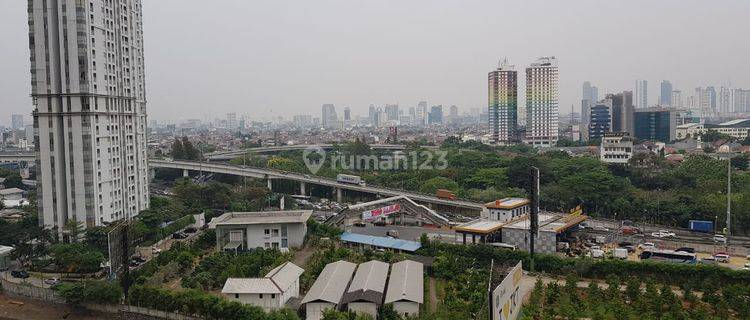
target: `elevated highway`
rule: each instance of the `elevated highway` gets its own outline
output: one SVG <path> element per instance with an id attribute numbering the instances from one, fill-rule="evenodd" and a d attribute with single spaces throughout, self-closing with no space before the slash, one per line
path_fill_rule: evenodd
<path id="1" fill-rule="evenodd" d="M 304 150 L 308 148 L 321 148 L 325 150 L 329 150 L 333 148 L 334 144 L 320 144 L 318 145 L 295 145 L 275 146 L 248 148 L 239 150 L 221 151 L 205 154 L 205 157 L 210 160 L 229 160 L 246 153 L 269 153 L 285 151 L 295 151 Z M 401 151 L 406 149 L 407 145 L 389 144 L 374 144 L 369 147 L 374 150 L 382 150 Z M 425 148 L 436 148 L 433 146 L 425 146 Z"/>
<path id="2" fill-rule="evenodd" d="M 232 165 L 219 163 L 184 161 L 175 161 L 151 159 L 148 164 L 152 168 L 159 168 L 182 169 L 186 175 L 188 170 L 227 174 L 268 180 L 268 186 L 272 187 L 272 180 L 289 180 L 299 182 L 303 195 L 307 184 L 326 186 L 334 188 L 338 200 L 341 200 L 341 190 L 349 190 L 373 194 L 386 197 L 405 196 L 415 201 L 431 204 L 477 210 L 482 210 L 483 204 L 474 202 L 462 200 L 451 200 L 439 198 L 433 195 L 421 193 L 388 188 L 384 187 L 343 183 L 333 179 L 292 172 L 263 168 Z"/>

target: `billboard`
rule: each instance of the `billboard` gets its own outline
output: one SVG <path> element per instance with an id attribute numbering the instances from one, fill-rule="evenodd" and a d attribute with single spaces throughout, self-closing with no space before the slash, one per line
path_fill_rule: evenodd
<path id="1" fill-rule="evenodd" d="M 519 293 L 520 283 L 523 275 L 522 264 L 520 260 L 517 265 L 510 270 L 510 271 L 498 286 L 492 291 L 492 295 L 490 300 L 492 313 L 490 315 L 490 320 L 512 320 L 517 319 L 520 313 L 522 304 L 522 298 L 520 292 Z"/>
<path id="2" fill-rule="evenodd" d="M 400 204 L 395 204 L 367 211 L 362 212 L 362 220 L 369 221 L 384 218 L 393 213 L 400 212 L 401 208 Z"/>

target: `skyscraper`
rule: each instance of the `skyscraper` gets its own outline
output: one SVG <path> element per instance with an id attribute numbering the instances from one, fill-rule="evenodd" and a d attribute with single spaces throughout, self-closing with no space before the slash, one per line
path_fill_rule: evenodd
<path id="1" fill-rule="evenodd" d="M 141 0 L 101 1 L 49 0 L 29 0 L 28 12 L 32 94 L 34 105 L 35 143 L 37 155 L 38 202 L 40 221 L 46 227 L 57 228 L 58 235 L 64 236 L 62 228 L 66 222 L 73 220 L 90 227 L 117 220 L 131 218 L 148 207 L 149 199 L 146 139 L 146 99 L 145 95 Z"/>
<path id="2" fill-rule="evenodd" d="M 681 90 L 673 90 L 672 92 L 671 103 L 671 107 L 676 108 L 680 108 L 684 107 L 684 103 Z"/>
<path id="3" fill-rule="evenodd" d="M 24 118 L 22 114 L 14 114 L 12 115 L 12 119 L 11 126 L 12 130 L 16 130 L 24 128 Z"/>
<path id="4" fill-rule="evenodd" d="M 662 106 L 672 106 L 672 97 L 673 87 L 670 81 L 664 79 L 661 83 L 659 103 Z"/>
<path id="5" fill-rule="evenodd" d="M 636 80 L 635 89 L 635 106 L 639 109 L 648 107 L 648 80 Z"/>
<path id="6" fill-rule="evenodd" d="M 735 112 L 732 105 L 731 101 L 731 97 L 732 89 L 727 87 L 721 86 L 718 96 L 718 111 L 722 113 L 730 113 Z"/>
<path id="7" fill-rule="evenodd" d="M 396 104 L 386 104 L 385 109 L 386 116 L 388 121 L 395 121 L 399 120 L 399 106 Z"/>
<path id="8" fill-rule="evenodd" d="M 350 120 L 351 122 L 351 112 L 349 107 L 347 106 L 345 106 L 344 109 L 344 121 L 348 123 Z"/>
<path id="9" fill-rule="evenodd" d="M 435 105 L 437 106 L 432 106 L 428 116 L 429 124 L 442 124 L 443 122 L 443 114 L 442 105 Z"/>
<path id="10" fill-rule="evenodd" d="M 417 106 L 415 110 L 415 124 L 420 126 L 425 124 L 428 112 L 427 107 L 427 102 L 425 101 L 420 101 Z"/>
<path id="11" fill-rule="evenodd" d="M 322 125 L 325 127 L 334 127 L 338 119 L 335 109 L 335 106 L 332 104 L 323 104 L 322 107 L 322 113 L 321 117 Z"/>
<path id="12" fill-rule="evenodd" d="M 634 114 L 633 95 L 633 91 L 624 91 L 622 95 L 623 95 L 622 104 L 622 113 L 621 118 L 620 131 L 631 133 L 631 137 L 634 133 Z"/>
<path id="13" fill-rule="evenodd" d="M 556 57 L 542 57 L 528 67 L 526 69 L 526 135 L 524 139 L 525 143 L 530 144 L 536 147 L 550 147 L 556 145 L 559 136 L 558 127 L 558 67 Z"/>
<path id="14" fill-rule="evenodd" d="M 510 144 L 514 143 L 517 129 L 518 113 L 517 90 L 517 73 L 513 65 L 508 65 L 505 59 L 497 69 L 488 73 L 488 102 L 489 126 L 492 137 L 492 142 L 500 144 Z"/>
<path id="15" fill-rule="evenodd" d="M 605 99 L 594 104 L 595 105 L 591 108 L 590 117 L 590 123 L 587 129 L 589 139 L 601 139 L 604 135 L 604 134 L 612 131 L 613 117 L 613 112 L 612 105 L 613 101 L 611 95 Z"/>
<path id="16" fill-rule="evenodd" d="M 607 132 L 622 132 L 623 128 L 622 124 L 624 107 L 623 104 L 623 93 L 616 94 L 607 94 L 605 100 L 605 101 L 609 101 L 610 111 L 610 131 Z"/>

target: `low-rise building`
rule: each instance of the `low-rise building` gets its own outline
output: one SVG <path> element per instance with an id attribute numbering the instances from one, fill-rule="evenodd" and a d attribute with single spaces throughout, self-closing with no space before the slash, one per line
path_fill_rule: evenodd
<path id="1" fill-rule="evenodd" d="M 523 198 L 518 198 L 510 197 L 507 198 L 496 200 L 485 204 L 480 216 L 483 219 L 506 222 L 518 217 L 530 213 L 530 200 Z"/>
<path id="2" fill-rule="evenodd" d="M 363 249 L 379 249 L 392 250 L 398 252 L 413 252 L 421 248 L 421 244 L 418 242 L 388 237 L 382 237 L 345 232 L 340 237 L 341 242 L 342 242 L 348 246 Z"/>
<path id="3" fill-rule="evenodd" d="M 628 133 L 622 132 L 616 133 L 605 133 L 601 141 L 600 154 L 600 160 L 607 163 L 627 164 L 633 155 L 633 140 Z"/>
<path id="4" fill-rule="evenodd" d="M 282 308 L 290 298 L 299 297 L 299 277 L 305 271 L 291 262 L 287 262 L 270 271 L 264 278 L 228 278 L 224 285 L 222 292 L 228 299 L 237 301 L 242 303 L 260 307 L 267 311 Z"/>
<path id="5" fill-rule="evenodd" d="M 339 307 L 357 265 L 350 262 L 340 260 L 336 262 L 327 264 L 301 302 L 305 309 L 307 320 L 318 320 L 322 319 L 324 311 L 328 309 L 337 310 Z"/>
<path id="6" fill-rule="evenodd" d="M 424 267 L 422 263 L 409 260 L 405 260 L 393 264 L 392 266 L 384 303 L 393 305 L 393 309 L 402 316 L 407 317 L 413 317 L 419 314 L 419 311 L 424 299 Z"/>
<path id="7" fill-rule="evenodd" d="M 676 139 L 683 139 L 691 137 L 694 138 L 700 135 L 704 134 L 710 130 L 719 132 L 741 140 L 747 138 L 750 133 L 750 119 L 737 119 L 718 124 L 711 124 L 689 123 L 677 126 L 676 131 Z"/>
<path id="8" fill-rule="evenodd" d="M 552 253 L 557 252 L 557 243 L 566 241 L 572 230 L 575 230 L 580 223 L 589 218 L 585 215 L 578 214 L 564 215 L 556 215 L 545 213 L 540 213 L 538 219 L 539 220 L 538 233 L 534 241 L 536 253 Z M 528 216 L 508 224 L 502 227 L 502 242 L 506 244 L 515 245 L 519 250 L 530 251 L 530 246 L 529 234 L 530 222 Z"/>
<path id="9" fill-rule="evenodd" d="M 16 188 L 9 188 L 5 189 L 0 189 L 0 199 L 9 200 L 22 200 L 24 191 L 22 189 Z"/>
<path id="10" fill-rule="evenodd" d="M 229 212 L 211 220 L 208 227 L 216 230 L 217 250 L 239 251 L 257 248 L 275 248 L 283 250 L 302 246 L 307 230 L 307 221 L 312 214 L 312 210 L 295 210 L 289 211 L 245 212 Z"/>
<path id="11" fill-rule="evenodd" d="M 346 304 L 348 311 L 354 312 L 360 314 L 368 314 L 374 318 L 377 317 L 377 311 L 383 302 L 387 277 L 389 269 L 389 264 L 381 261 L 372 260 L 359 265 L 346 293 L 343 298 L 342 304 Z"/>

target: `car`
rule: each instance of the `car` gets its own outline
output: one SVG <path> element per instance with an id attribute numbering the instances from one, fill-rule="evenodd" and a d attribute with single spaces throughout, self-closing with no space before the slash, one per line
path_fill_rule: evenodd
<path id="1" fill-rule="evenodd" d="M 657 249 L 655 244 L 650 242 L 646 242 L 646 243 L 639 244 L 638 247 L 643 250 Z"/>
<path id="2" fill-rule="evenodd" d="M 152 254 L 154 255 L 158 254 L 162 252 L 162 250 L 156 247 L 152 247 Z"/>
<path id="3" fill-rule="evenodd" d="M 376 226 L 384 226 L 386 225 L 385 221 L 381 220 L 379 220 L 372 223 Z"/>
<path id="4" fill-rule="evenodd" d="M 595 250 L 601 250 L 601 247 L 597 245 L 593 245 L 595 246 L 591 246 L 590 248 L 592 251 Z"/>
<path id="5" fill-rule="evenodd" d="M 660 230 L 651 234 L 652 237 L 661 238 L 674 237 L 676 236 L 674 232 L 670 232 L 666 230 Z"/>
<path id="6" fill-rule="evenodd" d="M 137 261 L 139 263 L 145 263 L 147 260 L 146 259 L 142 257 L 137 256 L 132 258 L 133 261 Z"/>
<path id="7" fill-rule="evenodd" d="M 360 220 L 356 221 L 352 224 L 356 227 L 365 227 L 366 225 L 366 223 Z"/>
<path id="8" fill-rule="evenodd" d="M 694 253 L 695 253 L 695 249 L 691 247 L 682 247 L 675 250 L 675 251 L 679 252 Z"/>
<path id="9" fill-rule="evenodd" d="M 25 279 L 30 277 L 29 273 L 27 271 L 21 270 L 13 270 L 15 271 L 11 271 L 11 276 L 15 278 Z"/>
<path id="10" fill-rule="evenodd" d="M 700 264 L 715 265 L 717 262 L 715 258 L 711 257 L 705 257 L 707 258 L 702 258 L 699 262 Z"/>
<path id="11" fill-rule="evenodd" d="M 396 230 L 391 230 L 387 231 L 387 237 L 397 238 L 395 239 L 399 238 L 399 232 Z"/>
<path id="12" fill-rule="evenodd" d="M 172 236 L 173 239 L 183 239 L 187 238 L 187 235 L 181 232 L 174 232 Z"/>
<path id="13" fill-rule="evenodd" d="M 714 242 L 719 243 L 726 243 L 727 241 L 727 239 L 725 235 L 717 234 L 713 236 L 713 238 Z"/>
<path id="14" fill-rule="evenodd" d="M 188 227 L 183 230 L 184 233 L 193 233 L 197 232 L 197 229 L 193 227 Z"/>
<path id="15" fill-rule="evenodd" d="M 716 253 L 718 254 L 714 254 L 714 259 L 718 262 L 725 263 L 729 263 L 730 257 L 728 254 L 722 253 Z"/>
<path id="16" fill-rule="evenodd" d="M 57 278 L 51 278 L 43 280 L 44 284 L 51 286 L 54 286 L 61 283 L 61 280 Z"/>

